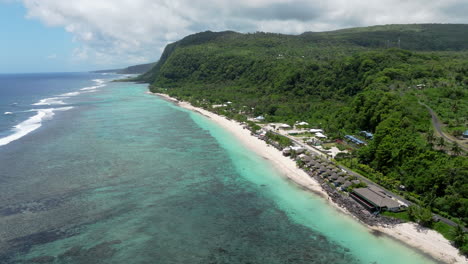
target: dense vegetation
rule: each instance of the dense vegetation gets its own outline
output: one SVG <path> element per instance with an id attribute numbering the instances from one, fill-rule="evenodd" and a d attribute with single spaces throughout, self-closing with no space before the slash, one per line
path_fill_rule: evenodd
<path id="1" fill-rule="evenodd" d="M 446 125 L 446 131 L 456 136 L 467 128 L 468 102 L 468 25 L 393 25 L 319 33 L 306 33 L 296 36 L 265 33 L 243 34 L 232 32 L 205 32 L 193 35 L 167 46 L 159 62 L 138 80 L 150 82 L 152 91 L 166 93 L 239 120 L 245 120 L 245 116 L 265 116 L 267 122 L 284 122 L 292 125 L 295 121 L 306 121 L 313 127 L 320 127 L 335 139 L 364 130 L 374 132 L 374 138 L 365 146 L 342 158 L 341 162 L 348 164 L 389 189 L 396 190 L 401 185 L 406 186 L 405 197 L 465 225 L 468 221 L 468 159 L 460 148 L 448 144 L 434 135 L 428 111 L 422 102 L 434 109 Z M 211 109 L 211 105 L 228 102 L 233 103 L 221 108 Z"/>

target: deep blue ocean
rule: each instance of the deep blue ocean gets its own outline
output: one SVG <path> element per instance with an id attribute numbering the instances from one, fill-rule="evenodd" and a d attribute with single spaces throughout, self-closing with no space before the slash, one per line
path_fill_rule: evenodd
<path id="1" fill-rule="evenodd" d="M 434 263 L 431 259 L 381 234 L 372 233 L 356 221 L 333 208 L 321 197 L 301 189 L 274 170 L 269 162 L 239 144 L 233 136 L 204 116 L 183 109 L 158 97 L 146 93 L 147 84 L 109 82 L 122 76 L 83 73 L 0 75 L 0 263 L 253 263 L 277 264 L 284 263 L 412 263 Z"/>

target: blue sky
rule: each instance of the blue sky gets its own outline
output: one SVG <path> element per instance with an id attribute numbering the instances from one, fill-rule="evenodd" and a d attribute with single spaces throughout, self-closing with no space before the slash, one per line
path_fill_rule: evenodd
<path id="1" fill-rule="evenodd" d="M 37 21 L 25 18 L 26 10 L 21 3 L 4 3 L 0 2 L 0 31 L 2 35 L 2 39 L 0 42 L 0 73 L 36 72 L 67 71 L 85 70 L 93 66 L 78 62 L 74 62 L 70 55 L 78 45 L 72 41 L 73 36 L 60 27 L 48 27 Z"/>
<path id="2" fill-rule="evenodd" d="M 259 31 L 292 34 L 300 34 L 306 31 L 325 31 L 345 28 L 389 24 L 436 23 L 468 23 L 468 0 L 413 0 L 409 1 L 395 0 L 247 0 L 179 0 L 175 1 L 159 0 L 0 0 L 0 73 L 85 71 L 100 69 L 114 69 L 144 63 L 157 61 L 166 45 L 193 33 L 209 30 L 215 31 L 230 30 L 241 32 L 254 32 Z"/>

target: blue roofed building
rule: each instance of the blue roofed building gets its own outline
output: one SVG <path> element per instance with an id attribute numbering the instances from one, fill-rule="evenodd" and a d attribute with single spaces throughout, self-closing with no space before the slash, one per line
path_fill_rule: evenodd
<path id="1" fill-rule="evenodd" d="M 366 144 L 365 142 L 351 135 L 346 135 L 345 138 L 349 141 L 353 143 L 358 145 L 362 145 Z"/>
<path id="2" fill-rule="evenodd" d="M 360 133 L 368 139 L 373 139 L 373 134 L 367 131 L 360 131 Z"/>

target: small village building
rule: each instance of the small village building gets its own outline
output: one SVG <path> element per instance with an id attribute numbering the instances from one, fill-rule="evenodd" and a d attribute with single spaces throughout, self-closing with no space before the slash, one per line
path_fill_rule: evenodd
<path id="1" fill-rule="evenodd" d="M 287 147 L 282 150 L 282 154 L 285 156 L 290 156 L 291 154 L 291 148 Z"/>
<path id="2" fill-rule="evenodd" d="M 300 122 L 299 122 L 295 125 L 301 126 L 305 126 L 309 125 L 309 123 L 302 121 Z"/>
<path id="3" fill-rule="evenodd" d="M 346 135 L 345 137 L 348 141 L 353 143 L 357 145 L 364 145 L 365 143 L 365 142 L 351 135 Z"/>
<path id="4" fill-rule="evenodd" d="M 313 128 L 309 130 L 309 132 L 314 133 L 323 133 L 323 130 L 321 129 L 315 129 Z"/>
<path id="5" fill-rule="evenodd" d="M 291 149 L 293 151 L 297 154 L 301 154 L 306 152 L 306 149 L 302 147 L 298 146 L 292 146 Z"/>
<path id="6" fill-rule="evenodd" d="M 375 186 L 364 188 L 355 188 L 351 194 L 351 197 L 366 208 L 371 211 L 384 211 L 388 210 L 389 211 L 396 212 L 400 211 L 400 203 L 388 196 L 385 191 Z"/>
<path id="7" fill-rule="evenodd" d="M 361 131 L 360 133 L 365 137 L 369 139 L 373 139 L 373 134 L 367 131 Z"/>
<path id="8" fill-rule="evenodd" d="M 316 132 L 318 133 L 315 133 L 315 136 L 318 138 L 327 138 L 327 136 L 320 132 Z"/>
<path id="9" fill-rule="evenodd" d="M 468 138 L 468 130 L 466 130 L 463 134 L 463 138 Z"/>
<path id="10" fill-rule="evenodd" d="M 420 90 L 425 88 L 426 85 L 424 84 L 418 84 L 417 83 L 416 88 Z"/>
<path id="11" fill-rule="evenodd" d="M 289 129 L 292 127 L 290 125 L 286 124 L 281 124 L 279 127 L 279 128 L 284 129 Z"/>
<path id="12" fill-rule="evenodd" d="M 350 182 L 354 185 L 357 185 L 361 183 L 361 181 L 359 180 L 353 180 Z"/>
<path id="13" fill-rule="evenodd" d="M 254 118 L 256 119 L 255 120 L 259 121 L 263 121 L 266 119 L 262 116 L 258 116 Z"/>

